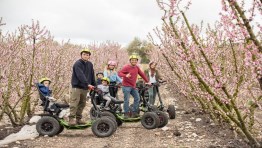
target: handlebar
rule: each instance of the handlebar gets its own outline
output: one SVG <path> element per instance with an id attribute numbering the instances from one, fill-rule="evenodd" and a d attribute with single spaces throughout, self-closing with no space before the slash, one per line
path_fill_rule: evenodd
<path id="1" fill-rule="evenodd" d="M 156 86 L 158 86 L 154 84 L 150 85 L 146 84 L 144 86 L 140 87 L 135 87 L 139 90 L 146 90 L 152 87 Z"/>
<path id="2" fill-rule="evenodd" d="M 110 84 L 107 86 L 112 87 L 118 87 L 119 88 L 123 85 L 120 83 L 118 84 Z M 90 90 L 93 91 L 99 88 L 97 87 L 99 86 L 95 86 Z"/>
<path id="3" fill-rule="evenodd" d="M 160 86 L 160 84 L 162 84 L 168 81 L 158 81 L 155 83 L 151 83 L 151 85 L 145 84 L 147 86 Z"/>
<path id="4" fill-rule="evenodd" d="M 119 88 L 123 85 L 120 83 L 116 84 L 111 84 L 107 85 L 110 87 Z"/>
<path id="5" fill-rule="evenodd" d="M 168 81 L 164 80 L 162 81 L 158 81 L 158 83 L 164 83 Z"/>
<path id="6" fill-rule="evenodd" d="M 159 81 L 155 83 L 151 83 L 151 85 L 147 84 L 143 85 L 145 86 L 140 87 L 136 87 L 137 89 L 142 90 L 146 90 L 152 87 L 157 86 L 161 86 L 159 85 L 164 83 L 168 81 Z"/>

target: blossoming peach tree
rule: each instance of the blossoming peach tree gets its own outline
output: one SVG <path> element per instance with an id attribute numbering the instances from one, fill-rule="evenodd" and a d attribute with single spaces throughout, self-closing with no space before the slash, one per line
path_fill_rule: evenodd
<path id="1" fill-rule="evenodd" d="M 256 138 L 256 129 L 261 128 L 256 116 L 257 112 L 261 111 L 262 107 L 261 81 L 262 73 L 261 64 L 262 66 L 262 54 L 261 37 L 262 29 L 261 22 L 255 20 L 262 16 L 261 1 L 256 0 L 252 1 L 251 8 L 246 10 L 247 7 L 243 1 L 229 0 L 221 0 L 222 6 L 222 10 L 220 13 L 221 19 L 212 25 L 208 24 L 206 28 L 202 25 L 190 24 L 190 20 L 187 19 L 186 14 L 191 5 L 191 1 L 179 0 L 157 0 L 159 7 L 164 13 L 162 18 L 163 22 L 161 29 L 157 28 L 154 29 L 154 35 L 149 34 L 149 39 L 156 47 L 149 52 L 150 58 L 160 62 L 159 68 L 166 72 L 164 74 L 176 87 L 183 95 L 197 103 L 204 111 L 208 112 L 213 120 L 218 123 L 226 121 L 240 134 L 248 140 L 251 146 L 256 147 L 261 147 Z"/>
<path id="2" fill-rule="evenodd" d="M 103 72 L 104 69 L 107 65 L 108 61 L 112 60 L 116 61 L 117 65 L 117 69 L 119 69 L 122 67 L 119 67 L 125 65 L 128 61 L 128 55 L 127 51 L 122 48 L 120 44 L 115 42 L 109 41 L 107 41 L 99 44 L 95 44 L 95 43 L 89 45 L 89 48 L 92 49 L 93 54 L 91 57 L 91 61 L 93 62 L 95 69 L 95 71 L 99 71 Z"/>
<path id="3" fill-rule="evenodd" d="M 63 41 L 60 43 L 54 40 L 50 33 L 45 27 L 41 27 L 38 21 L 32 21 L 32 25 L 22 25 L 13 33 L 3 34 L 0 29 L 0 51 L 1 49 L 0 60 L 0 121 L 4 115 L 8 115 L 10 121 L 14 126 L 24 124 L 30 116 L 34 113 L 35 107 L 38 103 L 39 98 L 34 87 L 36 82 L 43 77 L 48 77 L 52 80 L 51 87 L 53 95 L 56 99 L 61 99 L 65 94 L 69 92 L 72 72 L 72 67 L 75 61 L 80 58 L 80 52 L 83 47 Z M 103 64 L 109 59 L 114 60 L 118 60 L 119 64 L 123 64 L 125 62 L 126 56 L 119 44 L 111 42 L 104 43 L 87 45 L 91 50 L 92 54 L 91 59 L 95 66 L 96 71 L 104 68 Z M 2 21 L 0 21 L 0 24 L 4 25 Z"/>

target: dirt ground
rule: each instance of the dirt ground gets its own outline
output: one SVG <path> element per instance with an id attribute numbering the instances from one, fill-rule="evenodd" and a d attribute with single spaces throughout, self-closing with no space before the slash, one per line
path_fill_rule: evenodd
<path id="1" fill-rule="evenodd" d="M 58 148 L 62 147 L 73 148 L 85 148 L 89 147 L 102 148 L 120 147 L 129 148 L 151 148 L 155 147 L 164 148 L 192 148 L 190 147 L 199 148 L 248 148 L 249 146 L 242 140 L 235 136 L 232 130 L 225 126 L 215 125 L 210 119 L 208 115 L 203 113 L 196 108 L 193 103 L 181 97 L 175 96 L 163 85 L 161 89 L 163 99 L 165 100 L 165 105 L 172 104 L 176 105 L 176 112 L 177 114 L 176 119 L 170 120 L 166 127 L 150 130 L 144 129 L 140 122 L 132 123 L 125 123 L 117 129 L 117 130 L 111 137 L 103 138 L 98 138 L 92 134 L 91 129 L 79 130 L 64 130 L 60 135 L 53 137 L 38 137 L 38 138 L 19 141 L 6 145 L 6 147 L 21 148 L 42 148 L 51 147 Z M 84 115 L 88 116 L 88 111 L 91 105 L 89 102 Z M 2 132 L 1 135 L 5 133 Z"/>
<path id="2" fill-rule="evenodd" d="M 0 125 L 0 140 L 4 139 L 5 137 L 13 133 L 14 133 L 18 132 L 21 128 L 21 126 L 17 127 L 13 127 L 10 125 L 11 126 L 6 126 L 2 125 L 1 127 Z"/>

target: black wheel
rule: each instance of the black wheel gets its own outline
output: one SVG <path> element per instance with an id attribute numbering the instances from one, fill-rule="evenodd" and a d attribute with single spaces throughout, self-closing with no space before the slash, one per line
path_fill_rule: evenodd
<path id="1" fill-rule="evenodd" d="M 57 134 L 57 135 L 61 133 L 62 131 L 63 133 L 64 127 L 65 126 L 60 125 L 60 128 Z"/>
<path id="2" fill-rule="evenodd" d="M 155 112 L 147 112 L 142 116 L 141 120 L 141 124 L 147 129 L 153 129 L 158 127 L 160 123 L 160 120 L 158 116 Z"/>
<path id="3" fill-rule="evenodd" d="M 100 118 L 96 119 L 96 120 L 92 125 L 92 130 L 93 134 L 97 136 L 98 137 L 108 137 L 112 135 L 115 131 L 114 129 L 114 125 L 113 120 L 112 122 L 109 118 L 105 117 Z"/>
<path id="4" fill-rule="evenodd" d="M 61 126 L 57 120 L 53 117 L 49 116 L 44 116 L 37 122 L 36 127 L 37 132 L 41 135 L 47 135 L 51 137 L 52 136 L 56 135 L 59 131 L 61 129 L 60 126 Z"/>
<path id="5" fill-rule="evenodd" d="M 108 111 L 103 111 L 105 112 L 101 112 L 101 116 L 108 116 L 115 120 L 115 121 L 117 125 L 117 126 L 121 126 L 122 125 L 122 121 L 116 118 L 114 114 Z"/>
<path id="6" fill-rule="evenodd" d="M 169 115 L 170 120 L 171 119 L 175 119 L 176 117 L 176 111 L 174 105 L 168 105 L 168 107 L 167 111 Z"/>
<path id="7" fill-rule="evenodd" d="M 165 126 L 166 124 L 167 126 L 168 120 L 168 115 L 165 113 L 161 111 L 156 111 L 156 113 L 158 116 L 160 120 L 160 124 L 159 124 L 158 128 L 161 128 Z"/>
<path id="8" fill-rule="evenodd" d="M 113 123 L 114 127 L 114 130 L 115 132 L 118 126 L 117 121 L 110 116 L 105 116 L 102 118 L 107 118 L 111 120 L 114 124 Z"/>
<path id="9" fill-rule="evenodd" d="M 89 113 L 90 111 L 89 115 L 90 113 L 90 119 L 93 120 L 97 118 L 97 112 L 94 107 L 91 107 Z"/>
<path id="10" fill-rule="evenodd" d="M 133 106 L 135 105 L 131 104 L 129 107 L 129 111 L 132 112 L 133 112 Z M 137 113 L 140 114 L 140 110 L 139 107 Z"/>
<path id="11" fill-rule="evenodd" d="M 116 118 L 113 113 L 112 113 L 108 111 L 104 111 L 99 114 L 102 116 L 108 116 L 114 119 L 115 121 L 116 119 Z"/>

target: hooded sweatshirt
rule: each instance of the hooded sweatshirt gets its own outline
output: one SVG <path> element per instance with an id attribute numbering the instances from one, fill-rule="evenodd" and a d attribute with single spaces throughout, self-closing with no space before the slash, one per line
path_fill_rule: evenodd
<path id="1" fill-rule="evenodd" d="M 89 84 L 91 85 L 95 85 L 95 77 L 94 73 L 93 64 L 89 61 L 85 61 L 81 59 L 78 59 L 73 66 L 73 70 L 71 82 L 72 88 L 74 88 L 87 89 Z"/>

